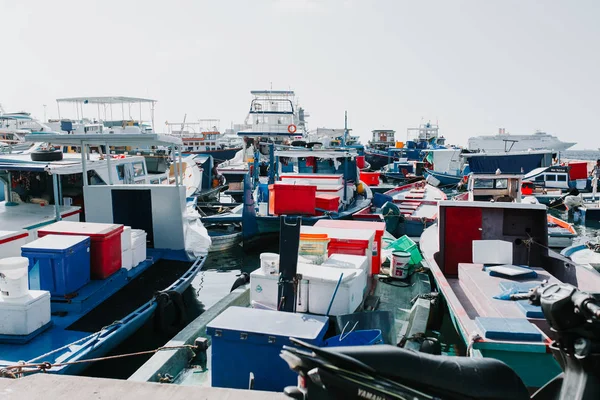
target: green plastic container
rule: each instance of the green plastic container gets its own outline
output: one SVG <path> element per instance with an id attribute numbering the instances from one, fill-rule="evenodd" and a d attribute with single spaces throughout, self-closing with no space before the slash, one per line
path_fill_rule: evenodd
<path id="1" fill-rule="evenodd" d="M 408 264 L 415 265 L 421 262 L 423 258 L 416 243 L 406 235 L 404 235 L 388 246 L 387 248 L 391 248 L 395 251 L 402 251 L 407 252 L 411 254 L 410 263 Z"/>

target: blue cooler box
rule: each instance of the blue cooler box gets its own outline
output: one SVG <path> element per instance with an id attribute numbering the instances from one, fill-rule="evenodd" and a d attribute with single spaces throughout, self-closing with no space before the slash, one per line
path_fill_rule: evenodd
<path id="1" fill-rule="evenodd" d="M 207 325 L 207 333 L 212 337 L 211 374 L 213 387 L 248 389 L 251 372 L 254 376 L 254 389 L 280 392 L 287 386 L 296 386 L 298 376 L 279 355 L 284 345 L 293 345 L 288 338 L 293 337 L 320 346 L 328 326 L 328 317 L 231 306 Z"/>
<path id="2" fill-rule="evenodd" d="M 29 259 L 29 285 L 31 289 L 48 290 L 52 296 L 64 297 L 75 292 L 90 281 L 90 238 L 86 236 L 48 235 L 20 247 L 22 256 Z"/>

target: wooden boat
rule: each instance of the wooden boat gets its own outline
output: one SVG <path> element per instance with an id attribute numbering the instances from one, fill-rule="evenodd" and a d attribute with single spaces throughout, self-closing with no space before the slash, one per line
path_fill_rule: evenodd
<path id="1" fill-rule="evenodd" d="M 207 326 L 217 317 L 238 307 L 250 307 L 250 288 L 243 287 L 234 291 L 199 317 L 173 338 L 173 343 L 198 343 L 203 346 L 195 350 L 197 356 L 186 350 L 170 351 L 154 356 L 129 378 L 130 380 L 157 382 L 160 376 L 168 375 L 178 377 L 175 383 L 208 387 L 217 380 L 223 380 L 217 374 L 225 373 L 243 377 L 235 388 L 248 389 L 251 385 L 256 390 L 265 390 L 266 385 L 271 385 L 269 390 L 282 391 L 285 386 L 294 383 L 297 377 L 292 375 L 278 355 L 280 347 L 288 344 L 287 337 L 283 340 L 266 332 L 270 324 L 267 318 L 241 326 L 236 322 L 233 342 L 243 338 L 232 358 L 242 357 L 249 361 L 236 364 L 237 368 L 228 372 L 216 368 L 216 363 L 235 363 L 221 358 L 215 359 L 216 349 L 207 350 L 208 342 L 200 342 L 196 339 L 208 332 Z M 325 345 L 327 338 L 340 334 L 342 338 L 368 324 L 384 331 L 388 329 L 388 334 L 382 334 L 384 343 L 401 344 L 410 349 L 419 350 L 428 322 L 431 305 L 436 303 L 432 298 L 429 278 L 426 273 L 416 272 L 406 281 L 387 282 L 375 276 L 369 277 L 363 301 L 356 313 L 330 316 L 329 328 L 319 345 Z M 283 267 L 290 265 L 284 260 L 285 246 L 298 247 L 298 238 L 291 240 L 286 229 L 282 228 L 280 247 L 280 274 L 286 274 Z M 264 367 L 250 365 L 255 363 L 249 355 L 258 344 L 260 340 L 262 357 L 258 358 Z M 311 304 L 307 313 L 300 315 L 303 321 L 323 321 L 323 316 L 311 314 Z M 280 321 L 288 319 L 283 311 L 266 311 L 262 315 L 271 318 L 279 314 Z M 226 337 L 230 331 L 215 328 L 213 335 Z M 279 324 L 275 324 L 278 332 L 285 331 L 293 337 L 294 333 Z M 296 334 L 302 334 L 304 328 L 296 323 Z M 257 309 L 249 310 L 244 315 L 259 314 Z M 213 336 L 211 347 L 218 340 Z M 255 283 L 253 287 L 258 291 L 260 286 Z M 285 373 L 285 380 L 277 380 Z M 329 295 L 323 300 L 329 303 Z M 312 288 L 307 295 L 311 298 Z M 290 304 L 298 303 L 295 299 Z"/>
<path id="2" fill-rule="evenodd" d="M 231 248 L 241 243 L 242 239 L 242 232 L 241 227 L 231 224 L 233 225 L 222 225 L 208 226 L 206 227 L 210 236 L 212 242 L 208 252 L 220 252 Z"/>
<path id="3" fill-rule="evenodd" d="M 465 343 L 471 350 L 471 355 L 495 358 L 503 361 L 516 371 L 528 387 L 541 387 L 561 371 L 551 352 L 550 345 L 552 334 L 545 319 L 540 318 L 540 310 L 524 304 L 492 298 L 509 288 L 522 291 L 545 280 L 557 280 L 577 286 L 583 290 L 597 291 L 600 286 L 600 276 L 589 270 L 576 266 L 548 249 L 548 237 L 546 207 L 540 204 L 511 203 L 478 201 L 467 202 L 453 201 L 441 201 L 439 205 L 438 224 L 427 229 L 421 237 L 420 246 L 424 259 L 423 264 L 430 269 L 438 289 L 446 300 L 450 316 L 457 330 Z M 512 249 L 512 264 L 527 266 L 538 275 L 520 280 L 491 276 L 482 264 L 474 264 L 473 240 L 498 240 L 509 242 Z"/>
<path id="4" fill-rule="evenodd" d="M 433 171 L 425 168 L 424 173 L 425 177 L 430 176 L 436 179 L 440 183 L 436 186 L 442 187 L 453 186 L 457 185 L 462 181 L 463 177 L 462 175 L 455 175 L 447 173 Z"/>
<path id="5" fill-rule="evenodd" d="M 401 231 L 395 233 L 397 237 L 405 234 L 413 238 L 419 238 L 425 228 L 433 224 L 437 216 L 437 205 L 439 201 L 448 199 L 446 194 L 436 187 L 432 186 L 421 180 L 421 181 L 397 187 L 381 195 L 374 194 L 374 202 L 378 207 L 373 207 L 367 208 L 355 214 L 353 219 L 370 220 L 380 220 L 386 218 L 382 214 L 381 206 L 387 201 L 391 201 L 398 207 L 399 213 L 404 219 L 403 225 Z"/>

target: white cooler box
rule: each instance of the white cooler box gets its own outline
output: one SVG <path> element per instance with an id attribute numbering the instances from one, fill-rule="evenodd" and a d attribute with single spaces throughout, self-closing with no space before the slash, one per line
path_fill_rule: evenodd
<path id="1" fill-rule="evenodd" d="M 363 270 L 357 269 L 350 269 L 311 265 L 305 265 L 302 269 L 303 278 L 309 281 L 309 289 L 308 293 L 309 305 L 309 312 L 315 314 L 326 314 L 328 308 L 337 284 L 341 274 L 343 274 L 342 282 L 339 287 L 332 305 L 329 315 L 338 315 L 349 314 L 355 312 L 362 302 L 364 291 L 366 287 L 366 277 Z"/>
<path id="2" fill-rule="evenodd" d="M 0 296 L 0 335 L 28 335 L 50 322 L 51 313 L 50 302 L 50 294 L 48 291 L 30 290 L 26 296 L 15 298 L 11 298 Z"/>
<path id="3" fill-rule="evenodd" d="M 15 257 L 21 257 L 21 246 L 27 244 L 29 241 L 29 234 L 26 230 L 14 231 L 4 231 L 0 230 L 0 259 L 4 258 Z"/>
<path id="4" fill-rule="evenodd" d="M 258 303 L 259 308 L 261 305 L 277 311 L 278 291 L 279 274 L 268 274 L 260 268 L 250 273 L 250 297 L 251 301 Z M 308 292 L 309 288 L 307 280 L 303 279 L 300 284 L 299 293 L 301 294 L 297 297 L 296 312 L 308 312 Z M 302 267 L 303 264 L 298 264 L 298 273 L 301 273 Z"/>
<path id="5" fill-rule="evenodd" d="M 511 242 L 499 240 L 472 240 L 472 262 L 476 264 L 512 264 L 513 260 L 513 246 Z"/>
<path id="6" fill-rule="evenodd" d="M 122 251 L 128 250 L 131 249 L 132 238 L 131 227 L 127 226 L 124 226 L 124 228 L 121 234 L 121 247 Z"/>
<path id="7" fill-rule="evenodd" d="M 131 229 L 131 239 L 132 261 L 132 266 L 134 267 L 146 260 L 146 240 L 147 234 L 145 231 L 137 229 Z"/>
<path id="8" fill-rule="evenodd" d="M 366 256 L 351 255 L 345 254 L 332 254 L 322 265 L 324 266 L 341 268 L 360 269 L 364 271 L 366 276 L 369 274 L 369 265 L 368 260 Z"/>

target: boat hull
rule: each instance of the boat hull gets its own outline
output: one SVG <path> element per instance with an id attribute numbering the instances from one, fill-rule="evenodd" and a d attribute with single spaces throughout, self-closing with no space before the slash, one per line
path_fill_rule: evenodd
<path id="1" fill-rule="evenodd" d="M 442 173 L 436 172 L 431 170 L 425 169 L 425 174 L 424 172 L 425 177 L 430 176 L 434 177 L 440 182 L 438 186 L 451 186 L 456 185 L 462 181 L 463 177 L 461 176 L 453 175 Z"/>

